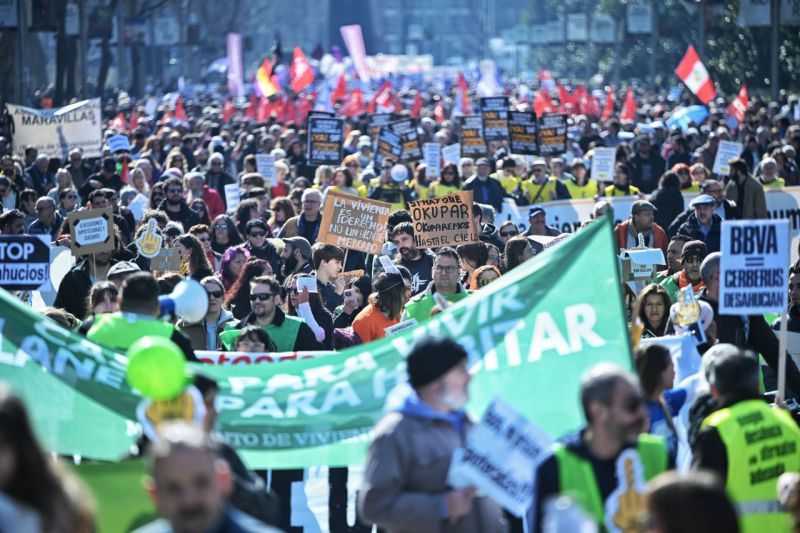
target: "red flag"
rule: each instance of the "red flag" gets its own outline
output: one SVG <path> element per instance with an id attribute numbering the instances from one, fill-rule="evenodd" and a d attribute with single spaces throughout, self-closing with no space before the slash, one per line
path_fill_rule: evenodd
<path id="1" fill-rule="evenodd" d="M 298 107 L 298 124 L 306 124 L 307 118 L 309 113 L 313 107 L 314 102 L 316 99 L 316 90 L 314 93 L 305 97 L 301 97 Z"/>
<path id="2" fill-rule="evenodd" d="M 173 115 L 171 111 L 167 108 L 165 108 L 162 116 L 161 123 L 162 125 L 167 124 L 170 122 L 173 117 Z"/>
<path id="3" fill-rule="evenodd" d="M 729 105 L 727 109 L 728 114 L 736 119 L 740 123 L 744 121 L 745 112 L 749 104 L 749 98 L 747 86 L 743 84 L 737 97 Z"/>
<path id="4" fill-rule="evenodd" d="M 382 108 L 381 111 L 390 112 L 396 111 L 396 103 L 394 100 L 392 90 L 392 85 L 390 81 L 385 81 L 376 93 L 372 101 L 374 106 Z"/>
<path id="5" fill-rule="evenodd" d="M 332 106 L 336 104 L 337 101 L 344 99 L 347 95 L 347 84 L 345 75 L 341 74 L 338 80 L 337 85 L 331 95 L 330 101 Z"/>
<path id="6" fill-rule="evenodd" d="M 256 120 L 257 109 L 259 104 L 258 98 L 255 93 L 251 93 L 248 106 L 245 112 L 245 117 L 251 120 Z"/>
<path id="7" fill-rule="evenodd" d="M 127 125 L 124 114 L 120 112 L 116 116 L 111 122 L 110 126 L 119 132 L 123 132 L 127 131 Z"/>
<path id="8" fill-rule="evenodd" d="M 130 116 L 129 129 L 131 131 L 135 130 L 138 124 L 138 113 L 136 108 L 135 107 L 132 111 Z"/>
<path id="9" fill-rule="evenodd" d="M 456 102 L 454 108 L 459 110 L 463 115 L 472 115 L 472 110 L 471 103 L 468 96 L 468 85 L 461 71 L 457 72 L 457 82 L 458 92 L 457 97 L 461 97 Z"/>
<path id="10" fill-rule="evenodd" d="M 232 119 L 236 112 L 236 108 L 230 99 L 226 99 L 223 104 L 222 113 L 222 119 L 223 123 L 228 123 Z"/>
<path id="11" fill-rule="evenodd" d="M 266 122 L 270 117 L 272 113 L 273 106 L 269 99 L 265 97 L 261 97 L 259 105 L 257 111 L 256 120 L 259 122 Z"/>
<path id="12" fill-rule="evenodd" d="M 575 111 L 575 105 L 574 107 L 573 97 L 565 87 L 560 84 L 557 84 L 558 95 L 559 101 L 559 112 L 568 112 L 568 106 L 571 111 Z M 577 90 L 576 95 L 577 97 Z"/>
<path id="13" fill-rule="evenodd" d="M 434 118 L 437 123 L 442 123 L 446 119 L 444 107 L 442 99 L 439 99 L 436 103 L 434 107 Z"/>
<path id="14" fill-rule="evenodd" d="M 548 90 L 540 88 L 537 92 L 534 102 L 534 109 L 538 117 L 545 113 L 551 113 L 555 111 L 555 109 L 552 102 Z"/>
<path id="15" fill-rule="evenodd" d="M 346 116 L 357 116 L 365 112 L 363 97 L 363 94 L 360 88 L 355 88 L 341 107 L 339 111 L 340 114 Z"/>
<path id="16" fill-rule="evenodd" d="M 297 119 L 297 110 L 294 99 L 288 95 L 283 95 L 279 101 L 280 108 L 276 112 L 277 121 L 283 124 L 287 124 L 291 122 L 295 122 Z"/>
<path id="17" fill-rule="evenodd" d="M 411 115 L 414 119 L 418 119 L 423 106 L 423 103 L 421 95 L 418 91 L 415 95 L 410 111 Z"/>
<path id="18" fill-rule="evenodd" d="M 185 112 L 181 96 L 179 96 L 175 103 L 175 107 L 174 118 L 179 121 L 186 122 L 187 120 L 187 116 Z"/>
<path id="19" fill-rule="evenodd" d="M 614 110 L 614 97 L 613 90 L 609 89 L 606 89 L 606 96 L 605 105 L 602 114 L 602 120 L 606 120 L 610 119 L 613 114 Z"/>
<path id="20" fill-rule="evenodd" d="M 630 121 L 634 120 L 636 113 L 636 101 L 633 92 L 632 88 L 629 87 L 627 90 L 626 95 L 619 118 L 624 121 Z"/>
<path id="21" fill-rule="evenodd" d="M 716 97 L 716 90 L 708 72 L 699 57 L 693 46 L 689 45 L 687 51 L 682 60 L 675 70 L 676 74 L 699 99 L 706 105 Z"/>
<path id="22" fill-rule="evenodd" d="M 314 73 L 306 57 L 300 47 L 294 47 L 292 64 L 290 69 L 291 89 L 297 94 L 314 82 Z"/>

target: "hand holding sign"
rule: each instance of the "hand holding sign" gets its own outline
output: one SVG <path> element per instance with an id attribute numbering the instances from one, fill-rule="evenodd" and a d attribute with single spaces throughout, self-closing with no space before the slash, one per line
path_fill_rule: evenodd
<path id="1" fill-rule="evenodd" d="M 155 219 L 152 218 L 148 220 L 146 228 L 136 240 L 136 245 L 137 249 L 142 256 L 151 259 L 157 256 L 161 249 L 163 241 L 163 237 L 156 232 L 157 224 Z"/>

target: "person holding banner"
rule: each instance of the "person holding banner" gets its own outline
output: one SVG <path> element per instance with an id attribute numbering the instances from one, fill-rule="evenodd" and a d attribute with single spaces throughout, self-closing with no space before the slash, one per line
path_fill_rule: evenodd
<path id="1" fill-rule="evenodd" d="M 490 499 L 476 495 L 474 487 L 452 489 L 448 480 L 448 472 L 454 450 L 464 444 L 466 436 L 473 424 L 464 411 L 469 398 L 468 389 L 470 375 L 467 369 L 467 353 L 458 343 L 450 339 L 430 338 L 417 343 L 406 358 L 408 381 L 413 391 L 399 409 L 386 415 L 376 426 L 367 456 L 364 482 L 358 497 L 358 507 L 364 523 L 377 525 L 389 533 L 417 532 L 478 533 L 502 533 L 508 530 L 500 507 Z"/>
<path id="2" fill-rule="evenodd" d="M 554 447 L 552 455 L 539 464 L 537 471 L 535 499 L 528 516 L 533 531 L 542 532 L 544 504 L 549 497 L 564 494 L 572 497 L 601 528 L 625 531 L 633 531 L 641 509 L 643 483 L 672 467 L 664 437 L 642 433 L 646 427 L 647 412 L 641 390 L 634 376 L 612 365 L 601 363 L 590 369 L 582 379 L 580 397 L 587 425 L 577 435 L 569 436 Z M 617 475 L 627 470 L 637 472 L 635 476 Z"/>
<path id="3" fill-rule="evenodd" d="M 777 477 L 785 472 L 800 472 L 800 429 L 789 413 L 780 408 L 773 408 L 759 397 L 759 369 L 755 354 L 746 354 L 741 352 L 722 355 L 711 369 L 711 394 L 721 408 L 704 419 L 694 447 L 694 468 L 713 471 L 724 481 L 726 490 L 739 511 L 741 530 L 746 533 L 790 531 L 790 516 L 779 506 L 777 490 Z"/>

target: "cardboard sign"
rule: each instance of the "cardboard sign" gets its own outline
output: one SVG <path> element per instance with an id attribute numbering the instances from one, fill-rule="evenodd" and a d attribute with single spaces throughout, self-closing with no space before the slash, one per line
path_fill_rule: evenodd
<path id="1" fill-rule="evenodd" d="M 741 155 L 744 147 L 742 143 L 738 142 L 720 140 L 719 143 L 713 166 L 712 172 L 720 176 L 730 175 L 730 168 L 729 164 L 730 160 L 737 158 Z"/>
<path id="2" fill-rule="evenodd" d="M 540 151 L 540 155 L 560 155 L 566 152 L 567 130 L 567 114 L 545 114 L 539 119 Z"/>
<path id="3" fill-rule="evenodd" d="M 10 290 L 37 290 L 50 280 L 50 241 L 49 236 L 35 235 L 0 235 L 0 287 Z"/>
<path id="4" fill-rule="evenodd" d="M 409 210 L 412 216 L 414 227 L 414 238 L 417 248 L 432 248 L 444 246 L 456 246 L 480 241 L 475 222 L 472 216 L 473 191 L 460 191 L 460 192 L 442 196 L 432 199 L 426 199 L 409 202 Z"/>
<path id="5" fill-rule="evenodd" d="M 402 150 L 399 161 L 405 163 L 418 161 L 423 158 L 417 129 L 413 120 L 409 118 L 390 123 L 387 127 L 400 136 L 402 144 Z"/>
<path id="6" fill-rule="evenodd" d="M 380 169 L 384 159 L 389 158 L 395 162 L 399 161 L 403 150 L 403 145 L 401 136 L 393 132 L 387 127 L 382 127 L 378 136 L 377 145 L 375 156 L 375 168 Z"/>
<path id="7" fill-rule="evenodd" d="M 318 293 L 317 278 L 315 277 L 308 277 L 304 276 L 296 278 L 296 288 L 298 293 L 302 293 L 304 290 L 308 290 L 309 293 Z"/>
<path id="8" fill-rule="evenodd" d="M 417 319 L 411 318 L 395 325 L 384 328 L 385 333 L 387 337 L 390 337 L 398 334 L 406 330 L 414 327 L 418 325 Z"/>
<path id="9" fill-rule="evenodd" d="M 378 113 L 369 115 L 368 133 L 373 143 L 377 143 L 379 134 L 382 128 L 389 125 L 393 119 L 393 115 L 390 113 Z"/>
<path id="10" fill-rule="evenodd" d="M 480 422 L 470 430 L 464 447 L 457 449 L 453 456 L 447 480 L 454 487 L 474 486 L 500 505 L 520 517 L 524 516 L 533 501 L 536 468 L 548 454 L 554 442 L 543 430 L 529 421 L 508 403 L 496 397 L 488 407 Z"/>
<path id="11" fill-rule="evenodd" d="M 335 245 L 341 248 L 360 251 L 369 254 L 378 255 L 386 238 L 386 228 L 391 210 L 391 204 L 379 201 L 329 191 L 326 195 L 321 223 L 317 241 Z"/>
<path id="12" fill-rule="evenodd" d="M 460 134 L 461 156 L 466 157 L 477 158 L 485 156 L 487 151 L 485 142 L 483 136 L 483 124 L 481 115 L 460 116 Z"/>
<path id="13" fill-rule="evenodd" d="M 236 208 L 239 204 L 241 200 L 241 196 L 240 188 L 238 183 L 224 185 L 224 189 L 225 197 L 227 208 L 228 213 L 234 212 Z"/>
<path id="14" fill-rule="evenodd" d="M 779 220 L 749 220 L 723 221 L 722 227 L 720 275 L 719 313 L 723 315 L 746 315 L 785 312 L 787 304 L 788 272 L 790 264 L 789 239 L 789 222 L 786 218 Z"/>
<path id="15" fill-rule="evenodd" d="M 534 155 L 538 153 L 537 132 L 537 121 L 535 113 L 531 112 L 523 112 L 509 111 L 509 118 L 510 150 L 512 154 L 527 155 Z"/>
<path id="16" fill-rule="evenodd" d="M 265 187 L 272 187 L 275 183 L 275 159 L 273 155 L 269 154 L 256 154 L 256 162 L 257 172 L 265 179 Z"/>
<path id="17" fill-rule="evenodd" d="M 461 147 L 460 143 L 456 143 L 442 147 L 442 156 L 446 165 L 452 163 L 458 166 L 460 162 L 461 152 Z"/>
<path id="18" fill-rule="evenodd" d="M 616 148 L 600 147 L 594 149 L 591 161 L 591 179 L 601 182 L 608 182 L 613 181 L 615 162 Z"/>
<path id="19" fill-rule="evenodd" d="M 342 151 L 344 122 L 342 119 L 325 117 L 316 117 L 310 116 L 308 119 L 308 159 L 311 165 L 339 165 L 342 160 Z"/>
<path id="20" fill-rule="evenodd" d="M 441 172 L 441 146 L 437 143 L 425 143 L 423 146 L 424 162 L 426 166 L 425 170 L 426 178 L 431 179 L 439 177 Z"/>
<path id="21" fill-rule="evenodd" d="M 68 216 L 72 254 L 77 257 L 114 250 L 113 215 L 112 207 L 86 210 L 71 212 Z"/>
<path id="22" fill-rule="evenodd" d="M 485 142 L 494 141 L 506 141 L 509 137 L 509 119 L 508 115 L 509 101 L 508 97 L 485 97 L 480 99 L 480 109 L 483 128 L 483 138 Z"/>
<path id="23" fill-rule="evenodd" d="M 181 259 L 179 250 L 176 248 L 162 248 L 158 254 L 151 261 L 151 271 L 174 272 L 180 272 L 180 267 Z"/>

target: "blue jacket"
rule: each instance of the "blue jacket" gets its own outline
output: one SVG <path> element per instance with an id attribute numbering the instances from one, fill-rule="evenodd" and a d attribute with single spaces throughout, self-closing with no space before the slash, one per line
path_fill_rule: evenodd
<path id="1" fill-rule="evenodd" d="M 503 200 L 507 195 L 501 183 L 495 178 L 489 177 L 483 182 L 475 175 L 467 180 L 462 189 L 473 191 L 473 200 L 478 203 L 490 205 L 499 213 L 502 209 L 503 204 Z"/>

